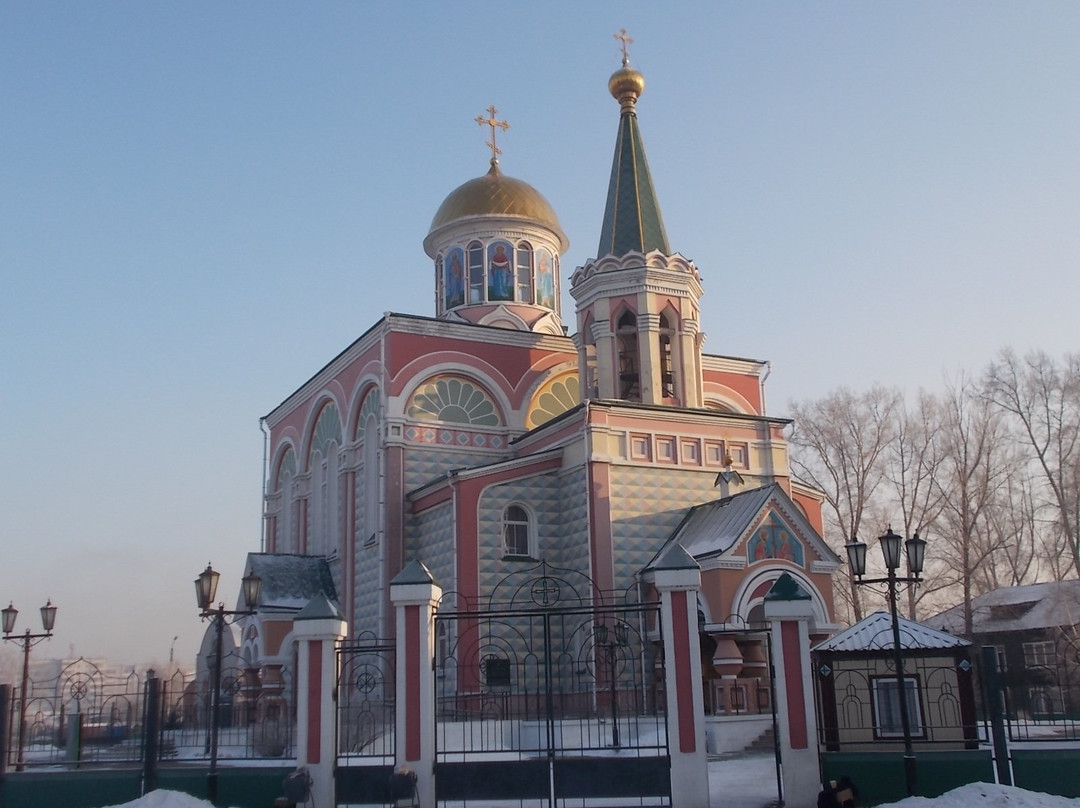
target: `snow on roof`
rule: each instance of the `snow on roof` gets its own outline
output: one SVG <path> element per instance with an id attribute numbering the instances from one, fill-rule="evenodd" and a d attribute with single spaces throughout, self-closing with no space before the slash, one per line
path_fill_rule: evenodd
<path id="1" fill-rule="evenodd" d="M 328 564 L 323 557 L 291 554 L 248 553 L 248 570 L 263 578 L 259 604 L 260 609 L 271 609 L 297 610 L 306 606 L 311 599 L 323 592 L 333 602 L 337 602 L 336 592 Z"/>
<path id="2" fill-rule="evenodd" d="M 1080 624 L 1080 580 L 1068 580 L 1020 586 L 1000 588 L 972 599 L 972 625 L 974 633 L 984 633 L 1022 631 Z M 962 603 L 924 621 L 929 626 L 959 634 L 964 633 L 964 611 Z"/>
<path id="3" fill-rule="evenodd" d="M 760 510 L 774 492 L 773 484 L 693 507 L 672 538 L 680 543 L 690 556 L 697 558 L 724 552 L 734 546 L 751 520 Z"/>
<path id="4" fill-rule="evenodd" d="M 847 629 L 811 648 L 815 652 L 857 652 L 889 650 L 893 647 L 892 621 L 888 612 L 878 611 L 860 621 Z M 901 647 L 906 650 L 932 650 L 970 646 L 969 641 L 898 616 Z"/>

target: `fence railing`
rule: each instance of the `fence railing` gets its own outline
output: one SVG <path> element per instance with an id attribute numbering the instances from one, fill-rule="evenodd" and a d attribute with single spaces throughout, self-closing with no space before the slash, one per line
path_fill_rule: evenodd
<path id="1" fill-rule="evenodd" d="M 11 769 L 63 764 L 74 766 L 143 761 L 147 740 L 144 728 L 154 723 L 147 720 L 147 681 L 152 672 L 113 673 L 82 657 L 63 666 L 53 678 L 28 680 L 25 694 L 14 686 L 5 718 L 8 739 L 7 764 Z M 223 660 L 222 691 L 220 701 L 219 757 L 243 759 L 288 759 L 294 756 L 295 702 L 291 672 L 284 668 L 260 671 L 239 667 L 239 658 Z M 162 681 L 156 750 L 160 760 L 200 760 L 209 756 L 211 694 L 206 681 L 177 671 Z"/>

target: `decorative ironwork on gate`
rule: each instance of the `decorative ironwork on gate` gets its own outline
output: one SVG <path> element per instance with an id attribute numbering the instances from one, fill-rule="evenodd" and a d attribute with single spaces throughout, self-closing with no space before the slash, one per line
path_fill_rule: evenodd
<path id="1" fill-rule="evenodd" d="M 631 597 L 601 592 L 586 575 L 541 563 L 505 577 L 480 604 L 470 604 L 455 593 L 445 594 L 436 611 L 436 788 L 439 802 L 485 799 L 534 800 L 551 806 L 591 798 L 621 798 L 622 804 L 665 805 L 670 801 L 669 763 L 662 689 L 662 640 L 658 603 L 635 603 Z"/>
<path id="2" fill-rule="evenodd" d="M 392 642 L 380 639 L 368 631 L 351 641 L 341 644 L 338 649 L 337 708 L 338 755 L 339 763 L 346 764 L 349 760 L 364 759 L 392 763 L 395 750 L 395 646 Z"/>

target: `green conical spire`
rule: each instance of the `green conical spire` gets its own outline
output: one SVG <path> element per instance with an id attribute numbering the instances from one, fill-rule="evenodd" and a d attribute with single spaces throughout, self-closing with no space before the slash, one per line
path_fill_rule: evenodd
<path id="1" fill-rule="evenodd" d="M 620 123 L 597 258 L 610 254 L 621 256 L 632 251 L 646 253 L 656 249 L 665 254 L 670 253 L 659 205 L 653 185 L 637 120 L 635 104 L 644 88 L 644 78 L 639 72 L 630 68 L 624 50 L 623 67 L 609 79 L 609 89 L 621 106 Z"/>

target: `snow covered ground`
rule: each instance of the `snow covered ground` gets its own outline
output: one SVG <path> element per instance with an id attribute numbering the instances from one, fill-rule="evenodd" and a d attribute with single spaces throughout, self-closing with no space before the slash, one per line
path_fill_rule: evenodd
<path id="1" fill-rule="evenodd" d="M 763 808 L 776 800 L 776 779 L 772 755 L 747 755 L 709 762 L 711 804 L 716 808 L 735 806 L 742 808 Z M 933 799 L 917 797 L 902 800 L 880 808 L 968 808 L 973 805 L 982 808 L 1080 808 L 1080 799 L 1069 799 L 1000 785 L 977 783 L 967 785 Z M 167 791 L 155 791 L 142 798 L 112 808 L 211 808 L 210 803 L 179 792 Z"/>

